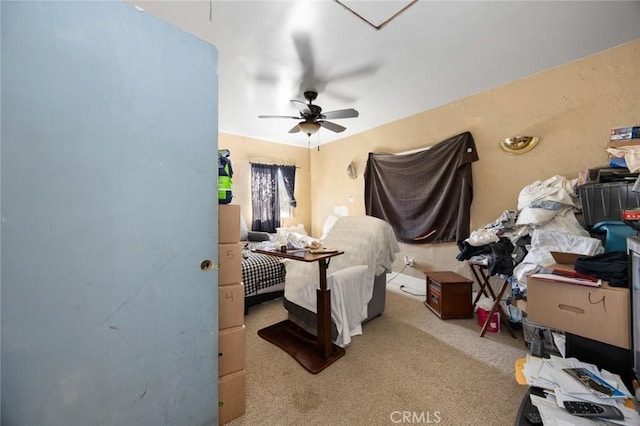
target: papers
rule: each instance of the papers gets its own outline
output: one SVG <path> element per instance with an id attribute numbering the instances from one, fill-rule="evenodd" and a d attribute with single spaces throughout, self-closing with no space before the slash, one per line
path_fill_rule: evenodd
<path id="1" fill-rule="evenodd" d="M 287 248 L 283 250 L 283 249 L 272 247 L 267 247 L 263 248 L 255 248 L 251 250 L 254 252 L 259 251 L 268 252 L 272 252 L 285 254 L 296 255 L 305 255 L 303 254 L 310 250 L 306 248 Z"/>
<path id="2" fill-rule="evenodd" d="M 640 422 L 640 414 L 634 410 L 626 407 L 620 403 L 616 405 L 624 415 L 624 420 L 619 420 L 591 418 L 585 418 L 572 415 L 564 408 L 563 403 L 564 399 L 560 398 L 558 393 L 554 394 L 547 394 L 546 398 L 534 395 L 530 395 L 531 402 L 538 410 L 545 426 L 579 426 L 610 425 L 637 426 Z M 592 401 L 594 402 L 601 403 L 601 401 Z M 574 398 L 567 400 L 576 400 Z"/>
<path id="3" fill-rule="evenodd" d="M 590 391 L 600 398 L 627 398 L 631 396 L 628 392 L 624 393 L 615 386 L 609 383 L 603 378 L 595 372 L 591 371 L 587 368 L 577 367 L 579 368 L 568 368 L 562 369 Z"/>
<path id="4" fill-rule="evenodd" d="M 535 273 L 529 276 L 539 279 L 548 281 L 561 282 L 572 284 L 599 287 L 602 285 L 602 281 L 598 278 L 571 270 L 556 268 L 549 268 L 545 267 L 540 269 Z"/>
<path id="5" fill-rule="evenodd" d="M 552 332 L 553 341 L 558 350 L 564 359 L 565 355 L 566 357 L 566 337 L 565 335 L 560 333 Z"/>
<path id="6" fill-rule="evenodd" d="M 546 399 L 531 394 L 531 402 L 539 409 L 544 425 L 593 425 L 602 424 L 635 425 L 640 424 L 640 414 L 636 411 L 625 406 L 624 399 L 633 397 L 619 377 L 605 370 L 599 371 L 595 365 L 582 362 L 574 358 L 562 358 L 553 355 L 548 359 L 527 355 L 523 370 L 523 374 L 530 386 L 536 386 L 544 389 L 547 395 Z M 602 420 L 581 418 L 568 413 L 563 404 L 565 400 L 570 401 L 587 401 L 602 404 L 614 405 L 622 411 L 625 417 L 624 421 L 607 419 L 607 424 Z M 568 374 L 564 369 L 578 369 L 583 370 L 607 383 L 622 395 L 618 398 L 602 398 L 588 389 L 585 385 Z"/>
<path id="7" fill-rule="evenodd" d="M 601 279 L 589 278 L 585 278 L 574 276 L 568 276 L 568 274 L 562 274 L 558 273 L 554 270 L 553 272 L 537 273 L 530 275 L 530 277 L 535 278 L 546 281 L 561 282 L 571 284 L 588 286 L 595 287 L 600 287 L 602 283 Z"/>
<path id="8" fill-rule="evenodd" d="M 544 426 L 552 425 L 563 426 L 582 426 L 605 425 L 637 426 L 640 422 L 640 414 L 633 409 L 627 407 L 619 401 L 611 401 L 607 404 L 614 405 L 624 414 L 624 420 L 619 420 L 591 418 L 584 418 L 572 415 L 565 409 L 563 404 L 565 400 L 576 400 L 576 397 L 569 397 L 561 392 L 555 392 L 555 394 L 547 393 L 546 398 L 530 394 L 531 403 L 539 410 Z M 589 401 L 597 403 L 604 403 L 596 398 L 596 400 L 585 399 L 585 401 Z"/>
<path id="9" fill-rule="evenodd" d="M 573 358 L 563 358 L 553 355 L 548 359 L 527 355 L 523 372 L 527 381 L 530 385 L 540 387 L 544 389 L 553 390 L 559 389 L 568 394 L 577 395 L 593 394 L 593 392 L 584 384 L 567 373 L 566 369 L 580 369 L 584 374 L 588 374 L 593 377 L 606 383 L 615 390 L 616 397 L 623 398 L 630 398 L 631 394 L 618 376 L 604 370 L 600 373 L 595 365 L 586 363 Z"/>
<path id="10" fill-rule="evenodd" d="M 294 249 L 287 248 L 286 251 L 286 253 L 291 254 L 306 253 L 304 252 L 311 251 L 305 248 L 292 248 Z"/>
<path id="11" fill-rule="evenodd" d="M 317 248 L 315 249 L 309 249 L 309 253 L 314 254 L 320 254 L 337 253 L 338 251 L 337 249 L 321 248 Z"/>
<path id="12" fill-rule="evenodd" d="M 567 410 L 558 406 L 553 396 L 549 395 L 545 398 L 534 395 L 530 395 L 532 404 L 537 408 L 540 414 L 542 421 L 545 426 L 564 426 L 568 425 L 583 426 L 591 426 L 595 424 L 592 420 L 578 417 L 569 414 Z"/>

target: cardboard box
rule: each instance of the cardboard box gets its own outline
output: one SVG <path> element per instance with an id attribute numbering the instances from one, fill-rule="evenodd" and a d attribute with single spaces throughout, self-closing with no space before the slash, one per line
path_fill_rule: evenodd
<path id="1" fill-rule="evenodd" d="M 552 328 L 627 349 L 630 349 L 630 297 L 628 288 L 610 287 L 607 282 L 603 282 L 601 287 L 592 287 L 537 279 L 530 276 L 527 280 L 527 316 L 529 320 Z M 560 258 L 564 263 L 558 263 L 547 267 L 552 268 L 574 271 L 573 264 L 579 255 L 563 253 L 552 253 L 557 263 Z"/>
<path id="2" fill-rule="evenodd" d="M 632 126 L 628 127 L 615 128 L 611 129 L 611 134 L 610 138 L 612 141 L 630 139 L 635 139 L 640 138 L 640 126 Z"/>
<path id="3" fill-rule="evenodd" d="M 218 243 L 238 243 L 240 240 L 240 213 L 241 215 L 240 205 L 234 204 L 220 204 L 218 211 Z"/>
<path id="4" fill-rule="evenodd" d="M 628 146 L 635 146 L 640 145 L 640 138 L 630 138 L 632 139 L 611 140 L 607 142 L 606 147 L 609 148 L 616 148 Z"/>
<path id="5" fill-rule="evenodd" d="M 515 306 L 524 314 L 526 314 L 527 310 L 527 303 L 526 299 L 519 299 L 515 300 Z"/>
<path id="6" fill-rule="evenodd" d="M 218 406 L 219 410 L 218 415 L 218 424 L 222 425 L 244 414 L 246 409 L 246 373 L 244 369 L 221 377 L 219 378 L 218 395 Z"/>
<path id="7" fill-rule="evenodd" d="M 220 330 L 228 328 L 240 326 L 244 324 L 244 285 L 241 283 L 237 284 L 219 287 L 218 312 L 218 320 Z"/>
<path id="8" fill-rule="evenodd" d="M 218 338 L 218 374 L 221 376 L 245 369 L 246 359 L 246 341 L 245 343 L 246 332 L 245 325 L 237 327 L 229 328 L 219 331 Z"/>
<path id="9" fill-rule="evenodd" d="M 220 286 L 240 283 L 242 280 L 242 252 L 243 244 L 239 243 L 230 243 L 228 244 L 219 244 L 218 249 L 218 263 L 219 267 L 218 274 L 218 283 Z"/>

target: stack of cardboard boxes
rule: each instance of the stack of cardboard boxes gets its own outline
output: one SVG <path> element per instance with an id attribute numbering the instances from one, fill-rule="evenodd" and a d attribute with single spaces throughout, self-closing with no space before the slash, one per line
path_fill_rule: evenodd
<path id="1" fill-rule="evenodd" d="M 219 296 L 219 339 L 218 343 L 219 361 L 219 424 L 223 424 L 244 414 L 246 397 L 245 352 L 244 299 L 244 287 L 241 280 L 242 276 L 242 245 L 240 241 L 240 206 L 232 204 L 220 204 L 218 229 L 219 243 L 219 270 L 218 274 Z"/>

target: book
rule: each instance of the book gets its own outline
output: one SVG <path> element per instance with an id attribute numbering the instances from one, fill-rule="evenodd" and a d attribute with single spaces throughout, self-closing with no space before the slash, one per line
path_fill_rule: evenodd
<path id="1" fill-rule="evenodd" d="M 561 275 L 567 277 L 588 280 L 596 283 L 600 280 L 598 278 L 582 273 L 574 271 L 555 268 L 551 269 L 551 273 L 557 275 Z"/>
<path id="2" fill-rule="evenodd" d="M 627 392 L 624 392 L 619 389 L 588 369 L 583 367 L 576 368 L 563 368 L 564 371 L 574 378 L 579 381 L 590 391 L 600 398 L 627 398 L 631 395 Z"/>
<path id="3" fill-rule="evenodd" d="M 628 221 L 636 220 L 640 220 L 640 208 L 634 208 L 632 209 L 625 209 L 621 211 L 623 221 L 630 220 Z"/>
<path id="4" fill-rule="evenodd" d="M 631 126 L 633 127 L 612 128 L 611 131 L 610 140 L 614 141 L 615 140 L 626 140 L 631 139 L 640 138 L 640 126 Z"/>
<path id="5" fill-rule="evenodd" d="M 548 281 L 559 282 L 571 284 L 587 286 L 594 287 L 601 287 L 602 281 L 599 279 L 591 277 L 586 278 L 573 276 L 569 276 L 565 274 L 554 272 L 544 272 L 540 273 L 536 273 L 529 276 L 532 278 Z"/>

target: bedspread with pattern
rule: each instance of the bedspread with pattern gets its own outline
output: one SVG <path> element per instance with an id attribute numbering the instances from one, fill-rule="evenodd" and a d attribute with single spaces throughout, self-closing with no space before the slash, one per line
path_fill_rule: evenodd
<path id="1" fill-rule="evenodd" d="M 285 268 L 281 260 L 273 256 L 258 253 L 248 250 L 248 257 L 242 259 L 242 280 L 244 284 L 245 292 L 245 296 L 249 296 L 256 295 L 260 291 L 284 282 L 285 280 Z M 249 250 L 252 244 L 250 242 Z"/>

